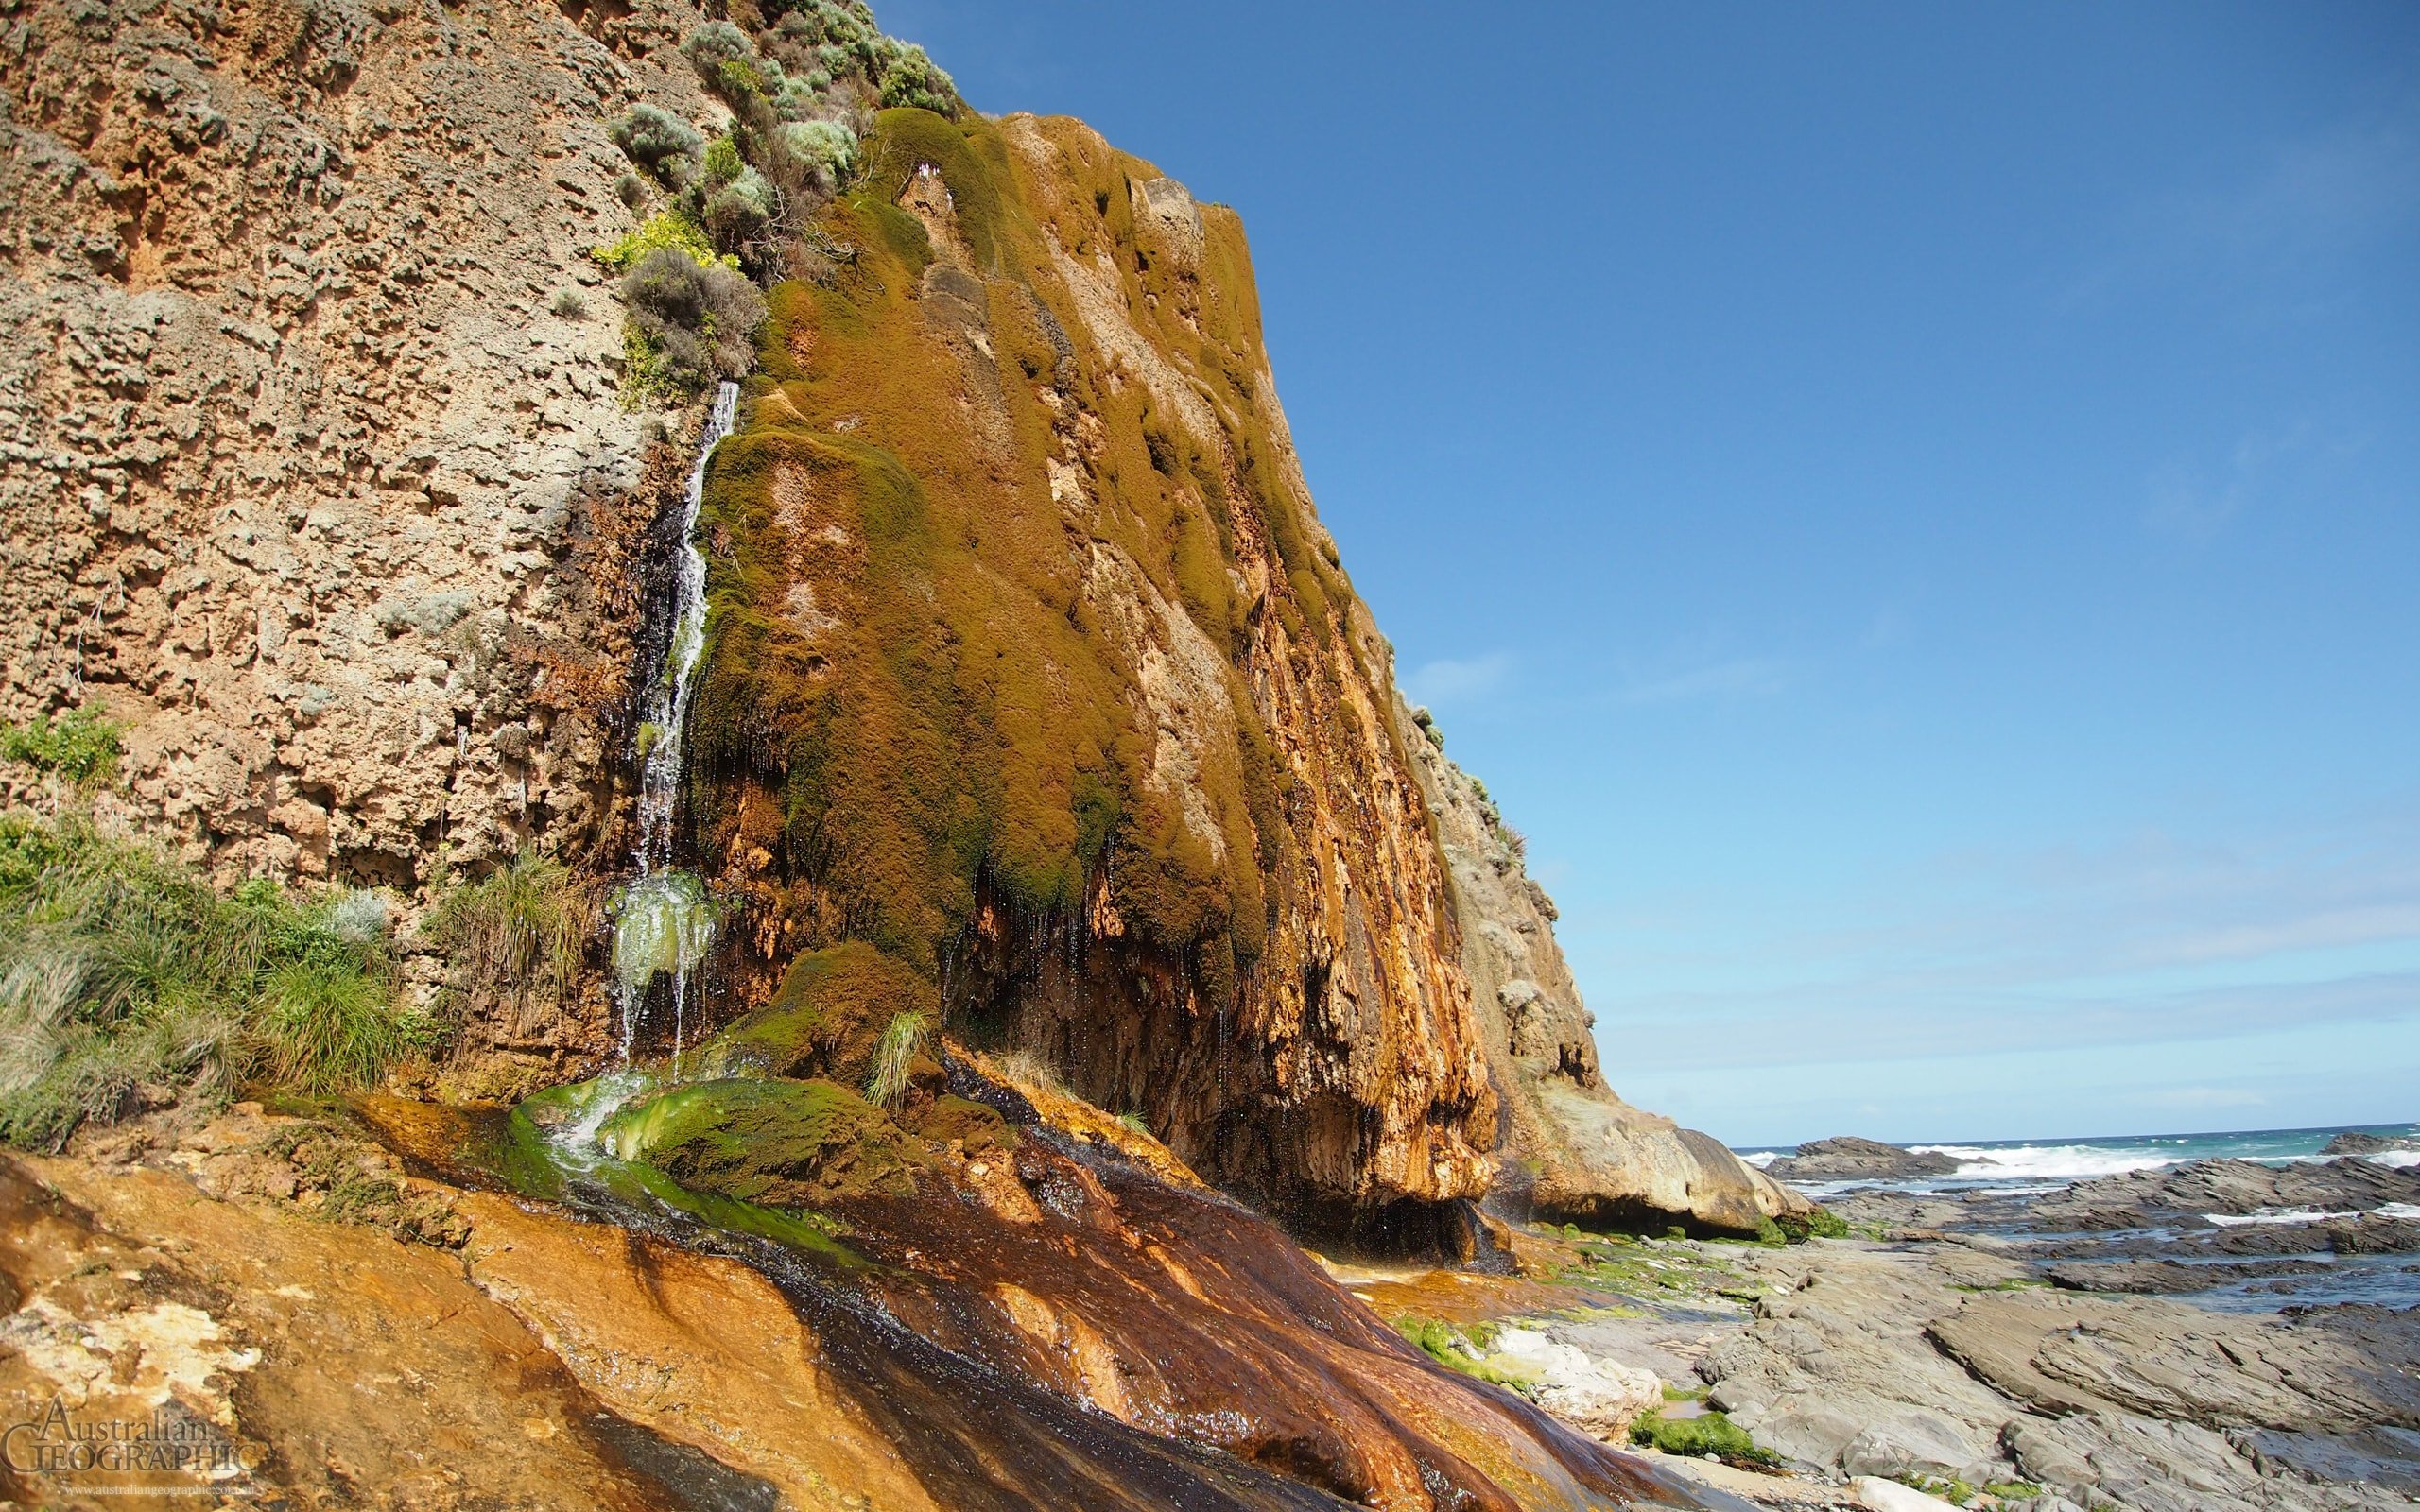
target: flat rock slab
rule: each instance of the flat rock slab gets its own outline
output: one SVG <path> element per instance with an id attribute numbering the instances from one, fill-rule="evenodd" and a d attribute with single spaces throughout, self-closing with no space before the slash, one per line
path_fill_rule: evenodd
<path id="1" fill-rule="evenodd" d="M 2116 1410 L 2186 1421 L 2215 1429 L 2250 1427 L 2348 1434 L 2380 1424 L 2420 1428 L 2420 1316 L 2375 1308 L 2337 1308 L 2285 1318 L 2226 1314 L 2148 1298 L 2111 1298 L 2029 1291 L 1973 1295 L 1926 1330 L 1932 1340 L 1996 1391 L 2052 1414 Z"/>

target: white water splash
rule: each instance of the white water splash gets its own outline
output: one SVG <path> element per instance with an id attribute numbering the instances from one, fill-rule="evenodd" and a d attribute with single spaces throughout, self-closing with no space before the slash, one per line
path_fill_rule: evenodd
<path id="1" fill-rule="evenodd" d="M 600 1138 L 602 1126 L 617 1110 L 653 1087 L 655 1078 L 639 1071 L 625 1070 L 606 1074 L 586 1085 L 583 1099 L 576 1116 L 547 1131 L 547 1140 L 560 1153 L 564 1163 L 579 1166 L 593 1165 L 603 1152 Z"/>
<path id="2" fill-rule="evenodd" d="M 621 1022 L 620 1046 L 626 1064 L 632 1051 L 645 995 L 658 971 L 672 973 L 676 1061 L 685 1034 L 685 1005 L 689 976 L 712 939 L 713 917 L 697 879 L 670 869 L 693 677 L 705 645 L 707 563 L 694 541 L 713 451 L 735 429 L 738 387 L 724 381 L 717 391 L 687 486 L 679 532 L 681 553 L 675 585 L 675 616 L 664 670 L 648 694 L 640 729 L 641 782 L 637 799 L 638 842 L 633 859 L 636 875 L 617 902 L 614 953 Z"/>

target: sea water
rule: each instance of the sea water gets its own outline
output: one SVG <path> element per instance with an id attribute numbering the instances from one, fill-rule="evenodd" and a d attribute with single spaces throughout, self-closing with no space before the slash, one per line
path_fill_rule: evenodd
<path id="1" fill-rule="evenodd" d="M 1953 1174 L 1905 1180 L 1792 1183 L 1813 1196 L 1864 1187 L 1916 1193 L 1985 1191 L 2015 1194 L 2047 1193 L 2094 1177 L 2170 1167 L 2203 1160 L 2236 1159 L 2282 1163 L 2321 1160 L 2320 1150 L 2340 1133 L 2358 1132 L 2394 1138 L 2420 1137 L 2420 1123 L 2318 1128 L 2032 1140 L 1913 1143 L 1907 1148 L 1949 1156 L 1962 1162 Z M 1790 1152 L 1785 1149 L 1756 1148 L 1737 1151 L 1748 1163 L 1761 1167 Z M 2391 1165 L 2420 1165 L 2420 1151 L 2403 1150 L 2369 1158 Z"/>
<path id="2" fill-rule="evenodd" d="M 2284 1164 L 2323 1160 L 2320 1151 L 2339 1133 L 2358 1132 L 2394 1138 L 2420 1138 L 2420 1123 L 2277 1130 L 1919 1143 L 1907 1148 L 1946 1155 L 1962 1162 L 1954 1172 L 1917 1179 L 1794 1182 L 1793 1188 L 1820 1201 L 1857 1189 L 1881 1189 L 1913 1194 L 2031 1195 L 2059 1191 L 2074 1183 L 2131 1172 L 2158 1170 L 2204 1160 L 2230 1159 Z M 2290 1305 L 2371 1303 L 2400 1308 L 2420 1304 L 2420 1255 L 2336 1255 L 2321 1248 L 2300 1257 L 2257 1257 L 2272 1260 L 2302 1259 L 2325 1265 L 2316 1273 L 2245 1280 L 2169 1299 L 2231 1311 L 2264 1312 Z M 2205 1215 L 2212 1225 L 2288 1224 L 2360 1215 L 2332 1210 Z M 2400 1168 L 2420 1165 L 2420 1151 L 2399 1150 L 2362 1158 Z M 2388 1218 L 2420 1218 L 2420 1205 L 2393 1203 L 2368 1211 Z M 1759 1147 L 1737 1152 L 1761 1168 L 1789 1151 Z M 2256 1257 L 2194 1256 L 2170 1255 L 2186 1263 L 2226 1263 Z M 2172 1238 L 2169 1230 L 2151 1229 L 2100 1235 L 2118 1240 L 2133 1232 Z M 2040 1237 L 2021 1228 L 2009 1228 L 2010 1238 Z"/>

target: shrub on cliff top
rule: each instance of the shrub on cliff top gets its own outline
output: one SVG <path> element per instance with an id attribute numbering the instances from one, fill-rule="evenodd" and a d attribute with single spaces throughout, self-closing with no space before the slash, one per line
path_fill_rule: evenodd
<path id="1" fill-rule="evenodd" d="M 104 1123 L 182 1099 L 218 1100 L 250 1075 L 320 1092 L 372 1084 L 393 1059 L 429 1042 L 428 1024 L 398 1005 L 385 934 L 360 929 L 362 909 L 344 898 L 304 899 L 260 879 L 222 897 L 192 872 L 139 846 L 101 835 L 88 820 L 72 815 L 55 821 L 0 818 L 0 1141 L 56 1149 L 85 1122 Z"/>
<path id="2" fill-rule="evenodd" d="M 878 46 L 873 76 L 882 103 L 886 107 L 922 109 L 944 115 L 955 115 L 960 103 L 951 77 L 932 61 L 921 46 L 884 37 Z"/>

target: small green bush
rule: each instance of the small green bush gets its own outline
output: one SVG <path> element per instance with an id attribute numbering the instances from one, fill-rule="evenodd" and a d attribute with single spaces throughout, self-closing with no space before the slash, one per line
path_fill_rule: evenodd
<path id="1" fill-rule="evenodd" d="M 0 759 L 30 765 L 40 772 L 60 776 L 81 789 L 105 782 L 115 774 L 121 755 L 122 726 L 93 705 L 84 705 L 54 718 L 46 713 L 39 715 L 28 725 L 0 728 Z"/>
<path id="2" fill-rule="evenodd" d="M 141 846 L 101 835 L 87 818 L 71 815 L 53 821 L 0 817 L 0 1142 L 57 1149 L 83 1124 L 112 1122 L 150 1106 L 222 1100 L 241 1080 L 259 1075 L 315 1092 L 372 1085 L 394 1059 L 430 1041 L 429 1025 L 397 1003 L 394 968 L 383 926 L 369 928 L 370 908 L 350 892 L 312 901 L 258 879 L 225 898 L 190 871 Z"/>
<path id="3" fill-rule="evenodd" d="M 704 185 L 710 192 L 735 181 L 747 169 L 747 164 L 733 137 L 727 135 L 717 137 L 706 146 L 702 161 Z"/>
<path id="4" fill-rule="evenodd" d="M 874 77 L 883 106 L 922 109 L 947 116 L 956 114 L 960 103 L 953 79 L 929 59 L 922 47 L 885 37 L 877 46 Z"/>
<path id="5" fill-rule="evenodd" d="M 745 167 L 707 198 L 701 216 L 717 247 L 736 250 L 763 238 L 771 226 L 774 198 L 770 184 L 756 169 Z"/>
<path id="6" fill-rule="evenodd" d="M 592 249 L 592 259 L 614 271 L 626 271 L 658 250 L 671 249 L 683 252 L 702 266 L 719 266 L 736 269 L 735 261 L 718 257 L 702 225 L 678 209 L 668 209 L 651 216 L 637 229 L 610 245 Z"/>
<path id="7" fill-rule="evenodd" d="M 729 21 L 710 21 L 698 27 L 681 43 L 681 51 L 710 88 L 718 83 L 726 64 L 736 64 L 752 74 L 761 75 L 761 63 L 754 45 L 746 33 Z"/>
<path id="8" fill-rule="evenodd" d="M 664 184 L 676 187 L 693 175 L 704 145 L 703 135 L 684 120 L 651 104 L 639 103 L 609 128 L 610 138 L 636 164 Z"/>
<path id="9" fill-rule="evenodd" d="M 778 146 L 793 160 L 822 175 L 830 184 L 838 184 L 855 166 L 858 146 L 857 137 L 844 125 L 831 120 L 786 121 L 773 135 Z"/>
<path id="10" fill-rule="evenodd" d="M 1781 1464 L 1780 1455 L 1754 1443 L 1750 1435 L 1717 1410 L 1694 1418 L 1671 1418 L 1654 1416 L 1634 1420 L 1630 1429 L 1631 1442 L 1672 1454 L 1693 1456 L 1713 1454 L 1724 1460 L 1772 1467 Z"/>
<path id="11" fill-rule="evenodd" d="M 549 303 L 549 312 L 559 318 L 575 320 L 584 319 L 587 314 L 585 301 L 577 292 L 565 290 L 558 293 Z"/>
<path id="12" fill-rule="evenodd" d="M 744 275 L 718 266 L 702 266 L 685 250 L 666 248 L 649 253 L 625 275 L 623 292 L 630 315 L 625 345 L 631 359 L 625 384 L 636 391 L 694 391 L 721 377 L 742 377 L 753 364 L 753 336 L 766 316 L 764 297 Z"/>

